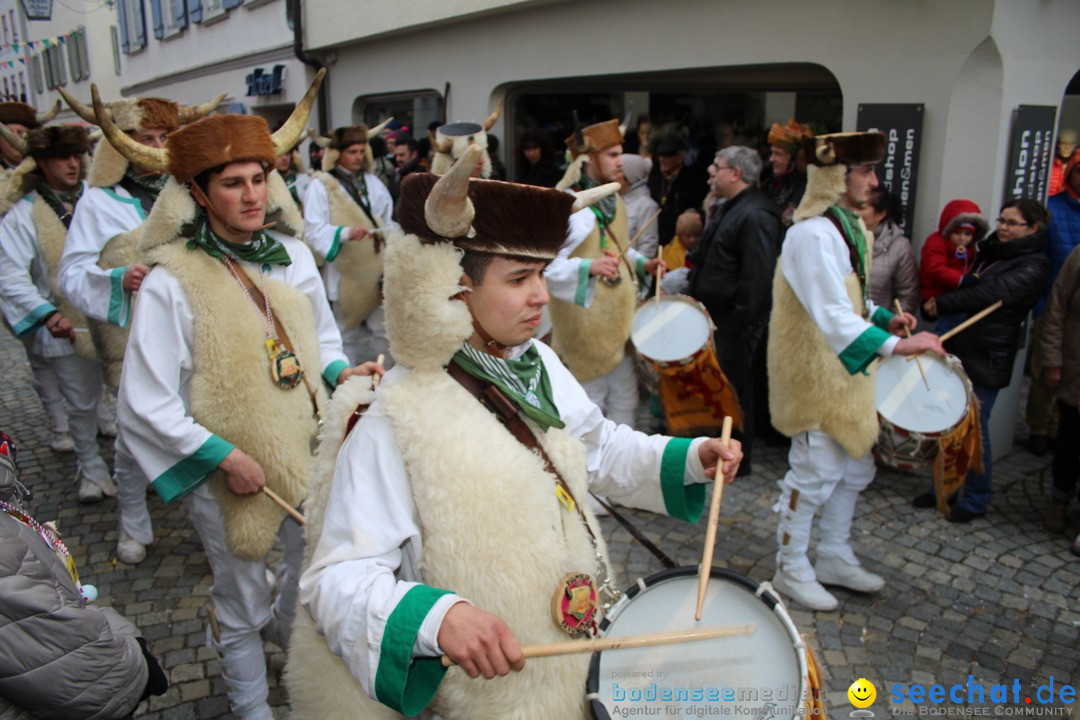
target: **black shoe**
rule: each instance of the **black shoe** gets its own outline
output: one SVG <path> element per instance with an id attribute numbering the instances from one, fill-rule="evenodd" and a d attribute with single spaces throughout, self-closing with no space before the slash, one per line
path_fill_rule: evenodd
<path id="1" fill-rule="evenodd" d="M 928 509 L 936 507 L 937 504 L 935 495 L 931 492 L 922 494 L 913 499 L 912 503 L 913 507 L 921 509 Z"/>
<path id="2" fill-rule="evenodd" d="M 745 461 L 741 462 L 738 470 L 735 477 L 744 477 L 749 476 L 752 472 L 752 467 L 751 463 L 744 460 Z"/>
<path id="3" fill-rule="evenodd" d="M 1033 434 L 1029 436 L 1026 444 L 1026 448 L 1029 453 L 1036 456 L 1044 456 L 1050 451 L 1050 442 L 1048 436 L 1044 434 Z"/>
<path id="4" fill-rule="evenodd" d="M 948 519 L 952 523 L 967 523 L 978 518 L 984 517 L 985 513 L 976 513 L 961 507 L 954 507 Z"/>

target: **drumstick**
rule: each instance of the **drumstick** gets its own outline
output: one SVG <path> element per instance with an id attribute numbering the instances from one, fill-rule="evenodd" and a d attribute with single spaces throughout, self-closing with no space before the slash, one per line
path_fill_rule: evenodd
<path id="1" fill-rule="evenodd" d="M 918 369 L 928 392 L 930 391 L 929 383 L 920 359 L 916 355 L 916 361 Z M 900 317 L 904 318 L 904 312 L 901 304 L 899 298 L 894 298 L 895 302 L 895 306 Z M 910 328 L 905 325 L 904 330 L 908 339 L 912 336 Z"/>
<path id="2" fill-rule="evenodd" d="M 752 624 L 740 626 L 718 626 L 693 630 L 673 631 L 613 638 L 600 638 L 575 642 L 565 642 L 522 646 L 523 658 L 547 657 L 568 654 L 590 653 L 610 650 L 636 648 L 696 641 L 751 634 L 756 633 L 756 626 Z M 441 661 L 443 667 L 449 668 L 456 664 L 448 656 L 442 656 Z"/>
<path id="3" fill-rule="evenodd" d="M 372 388 L 373 390 L 377 388 L 381 380 L 381 373 L 374 373 L 372 380 Z M 377 357 L 376 364 L 381 366 L 384 361 L 385 357 L 383 353 L 380 353 Z"/>
<path id="4" fill-rule="evenodd" d="M 657 266 L 655 297 L 656 306 L 659 307 L 661 291 L 661 284 L 664 273 L 664 265 L 662 261 Z"/>
<path id="5" fill-rule="evenodd" d="M 282 508 L 300 524 L 305 525 L 306 521 L 303 515 L 289 504 L 282 498 L 268 487 L 264 485 L 261 490 L 272 500 Z"/>
<path id="6" fill-rule="evenodd" d="M 998 309 L 1003 305 L 1003 301 L 999 300 L 992 305 L 977 313 L 960 324 L 956 327 L 940 336 L 940 341 L 943 343 L 954 336 Z M 908 361 L 914 358 L 918 356 L 909 356 Z"/>
<path id="7" fill-rule="evenodd" d="M 707 525 L 705 544 L 700 569 L 695 621 L 701 621 L 704 600 L 711 571 L 714 548 L 722 497 L 722 492 L 724 483 L 721 470 L 722 462 L 718 459 L 714 489 Z M 721 442 L 724 447 L 728 447 L 732 430 L 733 420 L 732 416 L 725 416 L 723 420 Z"/>
<path id="8" fill-rule="evenodd" d="M 620 254 L 620 257 L 626 253 L 640 238 L 643 234 L 658 218 L 662 211 L 662 209 L 658 209 L 643 225 Z"/>

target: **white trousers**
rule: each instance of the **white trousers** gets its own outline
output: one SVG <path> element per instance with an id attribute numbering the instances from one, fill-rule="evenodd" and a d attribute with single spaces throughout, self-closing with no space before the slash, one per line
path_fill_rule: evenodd
<path id="1" fill-rule="evenodd" d="M 781 496 L 773 511 L 779 512 L 777 567 L 798 581 L 813 581 L 816 576 L 807 556 L 813 519 L 818 508 L 823 508 L 819 528 L 820 540 L 817 549 L 817 556 L 839 558 L 850 564 L 859 564 L 848 542 L 858 494 L 872 482 L 876 470 L 871 453 L 859 458 L 853 458 L 846 453 L 840 444 L 823 432 L 809 431 L 792 436 L 789 457 L 789 471 L 780 482 Z"/>
<path id="2" fill-rule="evenodd" d="M 103 386 L 98 365 L 73 353 L 65 356 L 40 358 L 55 372 L 58 390 L 66 405 L 69 429 L 73 442 L 79 469 L 84 476 L 103 481 L 108 485 L 109 469 L 100 454 L 96 439 L 98 430 L 97 414 L 102 398 Z"/>
<path id="3" fill-rule="evenodd" d="M 606 375 L 582 384 L 588 396 L 601 410 L 606 418 L 614 422 L 634 427 L 638 400 L 638 391 L 637 380 L 633 358 L 627 354 L 616 367 Z"/>
<path id="4" fill-rule="evenodd" d="M 114 478 L 117 489 L 119 524 L 129 537 L 144 545 L 150 545 L 153 540 L 153 528 L 147 504 L 147 490 L 150 482 L 127 448 L 122 429 L 116 438 L 114 449 Z"/>
<path id="5" fill-rule="evenodd" d="M 267 702 L 268 691 L 262 633 L 284 648 L 287 644 L 296 610 L 299 572 L 304 553 L 304 536 L 302 527 L 289 516 L 284 519 L 277 534 L 284 547 L 284 559 L 275 579 L 281 583 L 278 595 L 271 601 L 272 582 L 266 577 L 266 560 L 251 561 L 238 558 L 229 551 L 226 544 L 224 518 L 209 489 L 204 484 L 185 498 L 191 519 L 202 541 L 214 580 L 210 593 L 220 627 L 220 643 L 216 648 L 221 656 L 222 672 L 233 713 L 246 720 L 261 720 L 272 717 Z"/>
<path id="6" fill-rule="evenodd" d="M 389 343 L 386 332 L 385 313 L 382 306 L 377 307 L 367 319 L 356 328 L 346 329 L 340 309 L 339 303 L 335 302 L 332 307 L 335 321 L 342 337 L 343 350 L 352 366 L 368 360 L 375 360 L 380 353 L 384 355 L 384 365 L 388 370 L 392 363 L 389 353 Z"/>
<path id="7" fill-rule="evenodd" d="M 51 358 L 43 356 L 32 351 L 33 338 L 25 338 L 19 338 L 24 344 L 31 370 L 32 384 L 42 403 L 52 432 L 59 433 L 66 433 L 70 431 L 64 400 L 59 388 L 59 380 L 55 369 L 50 362 Z M 107 402 L 104 389 L 96 410 L 96 415 L 99 422 L 104 423 L 115 422 L 115 414 Z"/>

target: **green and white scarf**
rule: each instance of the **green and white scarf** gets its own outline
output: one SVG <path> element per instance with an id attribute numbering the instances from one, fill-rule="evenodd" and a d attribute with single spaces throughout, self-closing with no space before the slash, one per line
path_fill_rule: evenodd
<path id="1" fill-rule="evenodd" d="M 565 427 L 554 402 L 549 378 L 535 345 L 531 345 L 518 359 L 508 360 L 495 357 L 474 348 L 465 341 L 461 350 L 452 359 L 473 376 L 491 382 L 506 394 L 525 415 L 539 424 L 544 431 L 551 427 L 561 429 Z"/>

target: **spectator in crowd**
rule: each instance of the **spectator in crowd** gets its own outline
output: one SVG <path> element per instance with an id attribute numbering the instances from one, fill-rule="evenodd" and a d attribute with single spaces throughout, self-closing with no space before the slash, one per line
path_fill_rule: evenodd
<path id="1" fill-rule="evenodd" d="M 1047 228 L 1048 246 L 1051 273 L 1050 284 L 1054 283 L 1060 271 L 1073 249 L 1080 244 L 1080 150 L 1074 150 L 1063 174 L 1064 182 L 1061 191 L 1049 198 L 1047 206 L 1051 218 Z M 1056 415 L 1053 404 L 1053 396 L 1045 386 L 1033 382 L 1027 399 L 1026 418 L 1030 430 L 1027 445 L 1028 452 L 1041 456 L 1048 452 L 1051 438 L 1055 437 Z M 1040 333 L 1044 301 L 1041 297 L 1034 310 L 1036 334 Z M 1032 355 L 1031 378 L 1039 378 L 1038 355 Z"/>
<path id="2" fill-rule="evenodd" d="M 1080 372 L 1080 247 L 1072 251 L 1053 285 L 1041 323 L 1041 330 L 1036 339 L 1036 350 L 1042 370 L 1042 381 L 1056 396 L 1060 413 L 1057 442 L 1055 446 L 1052 473 L 1051 503 L 1045 518 L 1046 530 L 1056 534 L 1065 530 L 1068 505 L 1077 491 L 1080 478 Z M 1071 546 L 1072 553 L 1080 555 L 1080 535 Z"/>
<path id="3" fill-rule="evenodd" d="M 650 192 L 662 210 L 658 223 L 659 242 L 662 247 L 668 245 L 674 237 L 676 220 L 686 209 L 699 209 L 707 191 L 706 175 L 692 166 L 685 165 L 686 143 L 680 135 L 671 134 L 660 139 L 656 144 L 653 168 L 649 178 Z"/>
<path id="4" fill-rule="evenodd" d="M 972 383 L 980 405 L 980 420 L 983 448 L 983 473 L 968 472 L 962 496 L 949 517 L 950 522 L 965 523 L 985 515 L 992 492 L 992 456 L 988 422 L 999 391 L 1011 382 L 1015 355 L 1023 338 L 1022 330 L 1028 314 L 1044 290 L 1050 274 L 1050 264 L 1045 251 L 1048 213 L 1038 201 L 1026 198 L 1006 201 L 996 222 L 996 230 L 978 244 L 976 261 L 961 286 L 926 301 L 923 307 L 929 317 L 961 314 L 966 318 L 1001 300 L 1003 306 L 979 322 L 978 326 L 960 333 L 946 343 L 946 349 L 960 359 Z M 916 497 L 915 507 L 935 507 L 936 501 L 932 492 Z"/>
<path id="5" fill-rule="evenodd" d="M 637 121 L 632 130 L 627 131 L 624 138 L 624 148 L 628 154 L 637 154 L 644 158 L 651 159 L 653 154 L 650 144 L 650 137 L 652 130 L 652 126 L 649 115 L 644 113 L 638 115 Z"/>
<path id="6" fill-rule="evenodd" d="M 919 269 L 919 279 L 922 302 L 926 302 L 945 292 L 959 288 L 963 282 L 973 283 L 975 279 L 966 274 L 975 265 L 976 243 L 984 237 L 989 228 L 979 206 L 970 200 L 956 199 L 946 204 L 940 216 L 938 231 L 928 236 L 922 248 Z M 940 321 L 936 329 L 939 334 L 956 324 L 956 318 Z"/>
<path id="7" fill-rule="evenodd" d="M 768 134 L 768 141 L 770 148 L 770 164 L 769 173 L 762 181 L 762 187 L 766 195 L 780 208 L 785 228 L 791 226 L 794 211 L 802 199 L 806 186 L 805 158 L 799 161 L 803 140 L 814 136 L 808 126 L 797 123 L 792 119 L 785 125 L 773 123 Z"/>
<path id="8" fill-rule="evenodd" d="M 1069 129 L 1062 129 L 1058 135 L 1057 151 L 1053 159 L 1048 194 L 1052 196 L 1060 192 L 1065 186 L 1067 182 L 1067 175 L 1065 167 L 1073 156 L 1077 149 L 1077 134 L 1075 130 Z"/>
<path id="9" fill-rule="evenodd" d="M 773 277 L 784 231 L 778 207 L 758 189 L 762 162 L 756 150 L 743 146 L 731 146 L 716 153 L 712 190 L 726 201 L 706 229 L 699 245 L 691 257 L 690 294 L 706 306 L 715 324 L 715 345 L 721 368 L 739 395 L 743 416 L 743 431 L 735 434 L 743 443 L 744 460 L 739 472 L 747 475 L 751 468 L 754 420 L 754 400 L 752 366 L 758 344 L 763 336 L 769 319 Z"/>
<path id="10" fill-rule="evenodd" d="M 652 166 L 652 160 L 633 154 L 622 154 L 623 170 L 620 192 L 627 209 L 628 236 L 626 242 L 637 236 L 639 232 L 658 210 L 658 205 L 649 192 L 648 179 Z M 646 258 L 656 257 L 658 249 L 658 230 L 656 222 L 652 222 L 644 231 L 633 247 Z"/>
<path id="11" fill-rule="evenodd" d="M 700 214 L 692 210 L 687 210 L 678 217 L 676 224 L 676 233 L 675 240 L 662 249 L 661 255 L 666 267 L 665 276 L 669 276 L 676 270 L 684 269 L 688 270 L 689 266 L 688 256 L 699 244 L 704 229 L 704 225 Z"/>
<path id="12" fill-rule="evenodd" d="M 275 168 L 285 181 L 291 195 L 298 208 L 302 211 L 302 199 L 310 181 L 310 177 L 306 172 L 303 166 L 302 159 L 295 147 L 289 151 L 278 155 L 275 160 Z"/>
<path id="13" fill-rule="evenodd" d="M 546 187 L 554 187 L 562 177 L 562 172 L 556 167 L 554 146 L 549 134 L 539 128 L 524 132 L 519 141 L 516 155 L 517 183 Z"/>
<path id="14" fill-rule="evenodd" d="M 313 140 L 309 144 L 308 150 L 309 158 L 309 173 L 314 173 L 320 171 L 322 158 L 325 153 L 325 149 Z"/>
<path id="15" fill-rule="evenodd" d="M 488 153 L 490 157 L 492 170 L 488 179 L 504 181 L 507 179 L 506 170 L 498 153 L 500 143 L 496 135 L 488 133 L 487 138 L 488 148 Z"/>
<path id="16" fill-rule="evenodd" d="M 384 185 L 388 185 L 393 179 L 396 168 L 395 158 L 396 154 L 396 149 L 400 143 L 396 143 L 393 150 L 389 149 L 387 144 L 382 136 L 375 134 L 368 139 L 372 154 L 372 171 L 375 176 L 382 181 Z"/>
<path id="17" fill-rule="evenodd" d="M 397 202 L 401 182 L 403 178 L 412 173 L 422 170 L 421 162 L 422 158 L 419 153 L 419 143 L 414 139 L 408 136 L 396 144 L 393 155 L 396 167 L 388 186 L 395 203 Z"/>
<path id="18" fill-rule="evenodd" d="M 870 191 L 868 202 L 859 212 L 867 228 L 874 236 L 874 243 L 869 286 L 871 299 L 878 306 L 894 309 L 895 299 L 899 299 L 904 312 L 916 313 L 920 302 L 919 285 L 914 255 L 910 240 L 905 236 L 897 221 L 902 217 L 898 198 L 886 189 L 879 186 Z"/>

